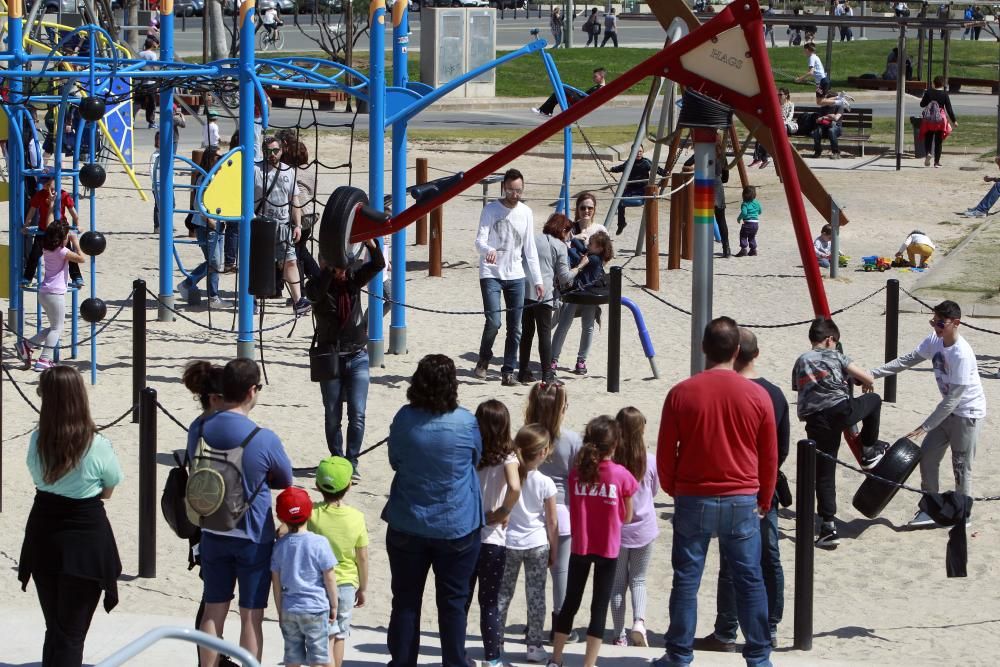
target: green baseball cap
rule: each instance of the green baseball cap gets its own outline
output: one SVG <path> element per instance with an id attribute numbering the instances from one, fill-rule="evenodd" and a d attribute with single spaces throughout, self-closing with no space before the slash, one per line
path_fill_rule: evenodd
<path id="1" fill-rule="evenodd" d="M 324 492 L 333 494 L 341 492 L 350 485 L 353 472 L 353 465 L 345 458 L 337 456 L 331 456 L 321 461 L 316 470 L 316 482 L 317 488 Z"/>

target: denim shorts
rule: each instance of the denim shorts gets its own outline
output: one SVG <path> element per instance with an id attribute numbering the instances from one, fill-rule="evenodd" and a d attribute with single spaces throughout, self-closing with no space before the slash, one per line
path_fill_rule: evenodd
<path id="1" fill-rule="evenodd" d="M 338 605 L 335 622 L 330 624 L 329 633 L 331 637 L 340 640 L 347 639 L 350 634 L 350 622 L 355 601 L 356 589 L 352 584 L 338 585 Z"/>
<path id="2" fill-rule="evenodd" d="M 239 607 L 247 609 L 263 609 L 267 607 L 271 580 L 270 563 L 273 542 L 259 544 L 245 538 L 237 538 L 205 532 L 201 536 L 200 552 L 204 585 L 204 602 L 209 603 L 228 603 L 233 599 L 237 581 L 239 585 Z"/>
<path id="3" fill-rule="evenodd" d="M 284 640 L 284 664 L 317 665 L 330 663 L 329 642 L 329 613 L 304 613 L 282 612 L 280 627 Z"/>

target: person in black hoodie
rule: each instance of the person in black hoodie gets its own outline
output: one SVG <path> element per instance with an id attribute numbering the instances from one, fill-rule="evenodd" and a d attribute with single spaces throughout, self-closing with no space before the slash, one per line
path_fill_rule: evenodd
<path id="1" fill-rule="evenodd" d="M 616 236 L 621 234 L 627 225 L 625 214 L 625 206 L 637 205 L 633 202 L 626 202 L 624 198 L 631 197 L 640 197 L 644 195 L 646 185 L 649 183 L 649 179 L 653 166 L 651 161 L 644 157 L 644 147 L 640 145 L 633 165 L 628 177 L 628 183 L 624 191 L 623 198 L 619 202 L 617 209 L 617 225 Z M 627 163 L 624 162 L 609 169 L 613 173 L 623 173 Z M 666 176 L 667 172 L 661 166 L 656 172 L 661 176 Z"/>
<path id="2" fill-rule="evenodd" d="M 337 371 L 334 377 L 319 380 L 325 411 L 325 426 L 328 448 L 332 455 L 343 456 L 349 460 L 354 468 L 353 481 L 359 481 L 358 458 L 364 435 L 366 406 L 369 383 L 369 367 L 367 326 L 368 322 L 361 300 L 361 290 L 387 266 L 381 248 L 374 240 L 364 242 L 370 257 L 364 264 L 356 262 L 345 269 L 331 267 L 323 262 L 319 277 L 307 283 L 307 294 L 313 305 L 316 322 L 313 347 L 337 355 Z M 345 402 L 347 407 L 346 455 L 341 427 Z"/>
<path id="3" fill-rule="evenodd" d="M 948 94 L 944 89 L 944 76 L 936 76 L 933 80 L 933 88 L 926 89 L 920 103 L 920 107 L 924 109 L 921 124 L 920 133 L 923 137 L 925 152 L 925 166 L 930 166 L 933 145 L 934 168 L 939 168 L 943 141 L 953 128 L 957 127 L 957 120 Z M 949 119 L 952 125 L 948 126 Z"/>

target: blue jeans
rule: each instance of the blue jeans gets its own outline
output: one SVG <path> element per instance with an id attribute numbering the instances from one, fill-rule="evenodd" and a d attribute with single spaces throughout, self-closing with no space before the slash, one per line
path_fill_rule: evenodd
<path id="1" fill-rule="evenodd" d="M 370 377 L 369 358 L 366 349 L 361 349 L 353 354 L 340 356 L 340 376 L 336 379 L 320 382 L 320 387 L 324 406 L 326 439 L 329 451 L 336 456 L 345 456 L 343 447 L 344 439 L 341 429 L 344 404 L 347 403 L 347 446 L 346 457 L 357 471 L 359 455 L 365 432 L 365 416 Z"/>
<path id="2" fill-rule="evenodd" d="M 433 568 L 435 578 L 436 600 L 442 667 L 467 667 L 465 647 L 467 618 L 466 606 L 472 576 L 476 569 L 481 543 L 480 533 L 478 529 L 463 537 L 449 540 L 422 537 L 399 531 L 390 526 L 387 530 L 386 545 L 391 575 L 392 600 L 387 643 L 391 656 L 389 667 L 408 667 L 417 665 L 420 646 L 420 621 L 423 593 L 429 569 Z"/>
<path id="3" fill-rule="evenodd" d="M 580 312 L 582 331 L 577 356 L 578 360 L 586 361 L 592 343 L 595 324 L 599 306 L 563 303 L 560 307 L 558 324 L 553 334 L 551 356 L 554 361 L 559 358 L 569 330 L 572 326 L 576 313 Z"/>
<path id="4" fill-rule="evenodd" d="M 492 358 L 492 347 L 501 325 L 501 293 L 506 307 L 506 334 L 503 359 L 502 372 L 513 372 L 516 364 L 521 332 L 522 309 L 524 300 L 524 279 L 504 280 L 489 278 L 481 278 L 480 282 L 486 320 L 482 336 L 479 356 L 480 362 L 489 362 Z"/>
<path id="5" fill-rule="evenodd" d="M 230 266 L 235 265 L 237 261 L 239 237 L 239 221 L 227 221 L 225 224 L 225 235 L 224 258 L 225 265 Z"/>
<path id="6" fill-rule="evenodd" d="M 666 656 L 658 663 L 661 667 L 687 665 L 693 661 L 693 644 L 697 621 L 697 595 L 704 568 L 707 549 L 713 535 L 719 538 L 720 551 L 729 562 L 737 598 L 737 614 L 746 639 L 743 655 L 747 665 L 770 667 L 769 657 L 771 650 L 767 616 L 767 599 L 760 566 L 760 529 L 756 509 L 756 495 L 732 496 L 680 496 L 676 498 L 673 526 L 674 530 L 672 553 L 673 583 L 669 601 L 670 624 L 666 636 Z"/>
<path id="7" fill-rule="evenodd" d="M 975 209 L 987 214 L 992 207 L 1000 198 L 1000 181 L 994 183 L 992 187 Z"/>
<path id="8" fill-rule="evenodd" d="M 208 297 L 218 296 L 219 273 L 222 269 L 223 253 L 223 236 L 215 231 L 199 226 L 196 230 L 198 244 L 202 251 L 205 261 L 192 270 L 189 276 L 181 283 L 188 289 L 196 288 L 199 282 L 207 276 Z"/>
<path id="9" fill-rule="evenodd" d="M 775 495 L 771 509 L 766 516 L 760 519 L 760 526 L 762 546 L 760 560 L 768 604 L 768 622 L 770 634 L 774 635 L 783 617 L 784 599 L 784 577 L 778 544 L 777 513 L 778 501 Z M 728 560 L 723 557 L 720 564 L 717 594 L 717 615 L 715 625 L 715 635 L 720 641 L 735 642 L 738 628 L 738 615 L 735 589 Z"/>
<path id="10" fill-rule="evenodd" d="M 839 153 L 839 145 L 838 141 L 843 129 L 840 124 L 835 122 L 828 126 L 817 125 L 812 134 L 814 142 L 814 150 L 816 154 L 821 153 L 821 140 L 824 135 L 829 139 L 831 152 L 835 153 Z"/>

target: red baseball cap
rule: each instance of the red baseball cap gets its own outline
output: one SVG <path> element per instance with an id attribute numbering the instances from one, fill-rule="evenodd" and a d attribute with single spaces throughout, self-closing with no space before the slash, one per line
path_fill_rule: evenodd
<path id="1" fill-rule="evenodd" d="M 312 501 L 307 491 L 297 487 L 291 487 L 279 493 L 276 503 L 276 510 L 279 520 L 285 524 L 296 525 L 304 523 L 310 518 L 312 507 Z"/>

